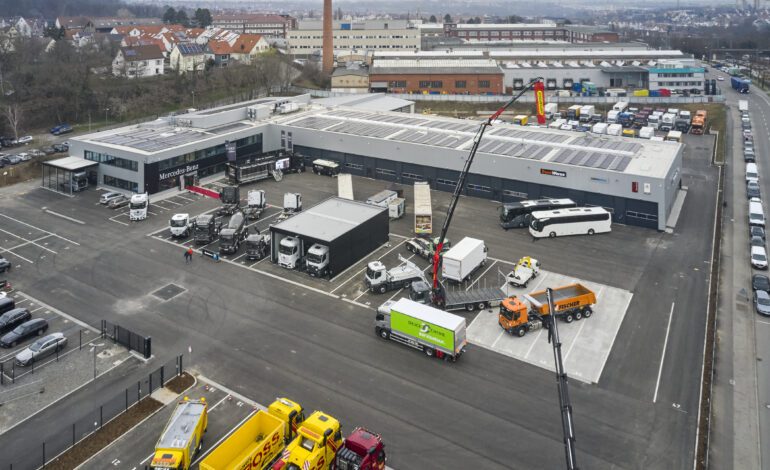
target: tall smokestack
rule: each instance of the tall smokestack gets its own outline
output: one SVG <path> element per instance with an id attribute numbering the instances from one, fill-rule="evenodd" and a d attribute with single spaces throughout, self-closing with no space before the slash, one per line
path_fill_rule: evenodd
<path id="1" fill-rule="evenodd" d="M 332 4 L 331 0 L 324 0 L 323 19 L 323 31 L 322 54 L 322 69 L 324 73 L 329 74 L 333 73 L 333 43 L 332 20 Z"/>

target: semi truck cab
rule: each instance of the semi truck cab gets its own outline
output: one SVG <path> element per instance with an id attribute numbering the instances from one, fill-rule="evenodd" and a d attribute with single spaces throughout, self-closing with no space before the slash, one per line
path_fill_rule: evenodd
<path id="1" fill-rule="evenodd" d="M 147 193 L 137 194 L 132 195 L 130 200 L 129 207 L 129 217 L 131 221 L 138 220 L 143 220 L 147 218 L 147 213 L 149 205 L 149 197 Z"/>
<path id="2" fill-rule="evenodd" d="M 321 245 L 316 243 L 312 245 L 308 251 L 305 259 L 306 263 L 306 267 L 309 274 L 314 277 L 322 277 L 329 273 L 330 252 L 328 246 Z"/>
<path id="3" fill-rule="evenodd" d="M 217 224 L 214 216 L 207 214 L 198 217 L 195 221 L 193 227 L 194 237 L 196 244 L 208 244 L 214 241 L 218 234 L 222 224 Z"/>
<path id="4" fill-rule="evenodd" d="M 189 214 L 185 213 L 179 214 L 174 214 L 170 220 L 169 225 L 170 231 L 173 237 L 186 237 L 190 234 L 191 223 L 190 219 Z"/>
<path id="5" fill-rule="evenodd" d="M 278 264 L 282 267 L 289 269 L 294 269 L 297 267 L 300 257 L 300 241 L 297 237 L 287 236 L 280 240 L 279 249 Z"/>
<path id="6" fill-rule="evenodd" d="M 337 470 L 384 470 L 387 460 L 381 436 L 364 428 L 357 427 L 345 440 L 342 448 L 338 451 L 335 462 Z"/>

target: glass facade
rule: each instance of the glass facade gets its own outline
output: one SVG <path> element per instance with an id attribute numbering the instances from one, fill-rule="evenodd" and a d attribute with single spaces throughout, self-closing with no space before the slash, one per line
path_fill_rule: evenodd
<path id="1" fill-rule="evenodd" d="M 103 164 L 125 169 L 136 172 L 138 169 L 138 162 L 131 160 L 113 156 L 108 154 L 101 153 L 85 150 L 84 155 L 85 159 Z"/>
<path id="2" fill-rule="evenodd" d="M 118 178 L 108 175 L 103 175 L 103 182 L 105 185 L 138 193 L 138 183 Z"/>

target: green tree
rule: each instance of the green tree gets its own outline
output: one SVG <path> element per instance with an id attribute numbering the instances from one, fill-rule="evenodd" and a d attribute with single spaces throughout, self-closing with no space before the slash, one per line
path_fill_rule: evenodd
<path id="1" fill-rule="evenodd" d="M 189 19 L 186 12 L 181 9 L 177 11 L 175 21 L 177 23 L 185 26 L 189 26 Z"/>
<path id="2" fill-rule="evenodd" d="M 435 15 L 431 15 L 428 21 L 430 23 L 437 23 L 437 19 Z"/>
<path id="3" fill-rule="evenodd" d="M 204 28 L 211 25 L 213 21 L 212 16 L 209 9 L 205 9 L 197 8 L 194 17 L 200 27 Z"/>
<path id="4" fill-rule="evenodd" d="M 444 15 L 444 23 L 452 23 L 452 18 L 448 13 Z"/>
<path id="5" fill-rule="evenodd" d="M 524 19 L 520 16 L 516 15 L 509 15 L 506 20 L 507 23 L 512 24 L 516 24 L 523 23 Z"/>
<path id="6" fill-rule="evenodd" d="M 164 14 L 162 18 L 163 22 L 167 24 L 175 22 L 177 14 L 176 11 L 173 7 L 169 7 Z"/>

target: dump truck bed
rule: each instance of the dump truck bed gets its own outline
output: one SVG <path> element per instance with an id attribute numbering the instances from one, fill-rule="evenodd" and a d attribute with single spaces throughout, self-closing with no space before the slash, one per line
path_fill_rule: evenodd
<path id="1" fill-rule="evenodd" d="M 596 300 L 594 292 L 579 283 L 577 283 L 553 289 L 553 302 L 557 311 L 594 304 Z M 547 301 L 546 290 L 529 293 L 525 297 L 531 305 L 533 309 L 537 310 L 544 314 L 549 313 Z"/>
<path id="2" fill-rule="evenodd" d="M 469 304 L 477 304 L 481 302 L 489 303 L 490 302 L 499 302 L 506 298 L 506 294 L 499 288 L 478 288 L 465 291 L 464 289 L 458 290 L 453 290 L 445 291 L 446 309 L 461 308 Z"/>
<path id="3" fill-rule="evenodd" d="M 200 465 L 200 470 L 230 470 L 247 468 L 262 469 L 266 463 L 271 461 L 283 449 L 284 431 L 284 422 L 264 411 L 260 410 L 238 428 L 203 460 Z"/>

